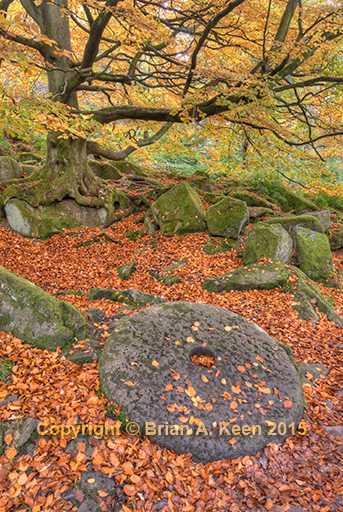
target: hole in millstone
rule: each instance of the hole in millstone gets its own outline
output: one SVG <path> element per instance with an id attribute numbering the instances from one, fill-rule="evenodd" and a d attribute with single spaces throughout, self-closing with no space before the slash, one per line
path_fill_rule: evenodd
<path id="1" fill-rule="evenodd" d="M 211 350 L 200 346 L 201 347 L 195 347 L 190 353 L 190 360 L 191 360 L 193 364 L 200 366 L 206 367 L 210 367 L 215 364 L 215 357 L 212 351 Z"/>

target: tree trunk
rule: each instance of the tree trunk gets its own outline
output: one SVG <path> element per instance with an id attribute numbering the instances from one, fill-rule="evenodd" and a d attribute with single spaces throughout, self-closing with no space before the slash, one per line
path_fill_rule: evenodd
<path id="1" fill-rule="evenodd" d="M 43 168 L 23 180 L 13 180 L 1 197 L 3 206 L 11 199 L 20 199 L 25 201 L 33 207 L 44 206 L 70 198 L 74 199 L 79 205 L 99 208 L 104 206 L 107 210 L 108 224 L 113 222 L 116 207 L 123 208 L 128 206 L 128 201 L 125 195 L 111 187 L 102 180 L 94 175 L 87 163 L 87 154 L 86 143 L 85 139 L 58 138 L 59 134 L 49 134 L 47 141 L 47 160 Z"/>
<path id="2" fill-rule="evenodd" d="M 29 177 L 21 180 L 12 180 L 7 183 L 8 187 L 1 197 L 1 203 L 3 207 L 11 199 L 18 199 L 23 200 L 33 207 L 44 206 L 61 201 L 66 198 L 73 198 L 79 205 L 98 208 L 105 207 L 107 211 L 107 223 L 113 223 L 115 208 L 121 208 L 128 207 L 130 202 L 126 196 L 109 185 L 104 181 L 94 175 L 87 163 L 87 151 L 86 140 L 79 138 L 61 138 L 62 133 L 50 133 L 47 139 L 47 156 L 45 166 Z M 56 3 L 44 0 L 38 6 L 31 0 L 21 0 L 22 6 L 38 25 L 41 32 L 51 40 L 51 44 L 46 46 L 46 53 L 45 58 L 52 67 L 47 73 L 50 94 L 53 101 L 62 103 L 77 111 L 79 107 L 76 91 L 67 92 L 69 83 L 76 71 L 71 69 L 69 58 L 54 50 L 72 52 L 69 19 L 62 10 L 68 7 L 68 0 L 61 0 Z"/>

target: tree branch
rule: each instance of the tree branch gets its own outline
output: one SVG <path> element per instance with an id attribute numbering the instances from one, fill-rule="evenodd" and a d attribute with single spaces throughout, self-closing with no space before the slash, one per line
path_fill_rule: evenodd
<path id="1" fill-rule="evenodd" d="M 192 54 L 190 70 L 186 82 L 183 93 L 184 97 L 188 91 L 191 84 L 195 69 L 196 69 L 198 55 L 207 38 L 211 31 L 219 22 L 222 19 L 232 12 L 236 7 L 245 2 L 245 0 L 235 0 L 229 3 L 229 5 L 215 16 L 212 19 L 207 25 L 202 34 Z"/>
<path id="2" fill-rule="evenodd" d="M 102 148 L 97 142 L 91 141 L 87 143 L 87 150 L 88 154 L 96 154 L 104 157 L 110 160 L 116 161 L 120 161 L 126 158 L 135 151 L 140 148 L 148 146 L 153 144 L 159 140 L 170 128 L 174 123 L 167 123 L 159 130 L 153 136 L 143 139 L 137 141 L 135 146 L 129 146 L 124 150 L 117 152 L 107 149 Z"/>

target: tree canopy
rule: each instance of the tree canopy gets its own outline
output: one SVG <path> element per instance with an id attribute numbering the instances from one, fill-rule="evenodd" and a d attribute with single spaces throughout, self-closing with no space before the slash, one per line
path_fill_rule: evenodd
<path id="1" fill-rule="evenodd" d="M 122 160 L 139 148 L 155 143 L 174 125 L 196 124 L 223 144 L 220 133 L 224 131 L 243 141 L 242 150 L 251 145 L 259 151 L 256 141 L 262 140 L 267 151 L 291 147 L 322 159 L 336 149 L 343 133 L 341 92 L 342 88 L 342 2 L 337 0 L 321 2 L 314 0 L 247 0 L 217 1 L 77 0 L 0 0 L 1 111 L 3 128 L 12 133 L 25 133 L 28 121 L 36 131 L 55 133 L 58 140 L 83 141 L 87 151 L 114 160 Z M 76 193 L 63 191 L 58 194 L 50 194 L 50 201 Z M 84 195 L 98 196 L 100 188 L 97 184 L 94 190 L 85 190 Z M 53 160 L 49 150 L 47 164 Z"/>
<path id="2" fill-rule="evenodd" d="M 326 137 L 343 134 L 340 121 L 341 55 L 341 27 L 342 3 L 338 1 L 323 2 L 298 0 L 278 1 L 235 0 L 210 2 L 126 0 L 89 1 L 73 0 L 2 0 L 1 32 L 2 40 L 2 99 L 16 102 L 22 93 L 23 81 L 27 76 L 26 93 L 31 93 L 37 80 L 45 81 L 43 71 L 47 73 L 50 94 L 33 97 L 36 104 L 47 99 L 70 106 L 73 114 L 94 120 L 102 125 L 117 124 L 123 121 L 152 121 L 160 123 L 182 123 L 192 120 L 199 121 L 215 115 L 223 123 L 231 123 L 259 131 L 269 131 L 277 138 L 295 146 L 313 145 Z M 60 128 L 48 117 L 46 121 L 47 128 Z M 151 143 L 167 130 L 168 124 L 158 131 Z M 127 148 L 116 157 L 123 158 L 131 151 Z M 38 113 L 35 120 L 43 122 Z"/>

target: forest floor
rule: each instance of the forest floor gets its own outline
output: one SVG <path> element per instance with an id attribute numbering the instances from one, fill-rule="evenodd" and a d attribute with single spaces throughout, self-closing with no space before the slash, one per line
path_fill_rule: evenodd
<path id="1" fill-rule="evenodd" d="M 294 504 L 312 512 L 343 511 L 343 463 L 342 438 L 335 438 L 324 431 L 323 426 L 343 426 L 343 332 L 322 314 L 316 327 L 299 319 L 291 306 L 293 296 L 278 289 L 212 294 L 202 289 L 201 284 L 206 277 L 218 276 L 242 265 L 242 259 L 237 256 L 237 250 L 213 256 L 204 254 L 202 247 L 211 238 L 205 233 L 169 238 L 163 237 L 159 231 L 130 242 L 124 235 L 127 230 L 142 227 L 133 222 L 143 215 L 137 214 L 104 230 L 89 228 L 62 233 L 44 241 L 23 238 L 4 228 L 0 228 L 0 265 L 29 280 L 51 294 L 68 290 L 75 290 L 89 293 L 92 287 L 119 289 L 135 288 L 174 301 L 200 302 L 222 307 L 239 314 L 259 325 L 269 334 L 293 348 L 295 361 L 324 364 L 328 371 L 327 375 L 304 386 L 307 410 L 302 432 L 288 438 L 282 445 L 270 444 L 258 455 L 203 464 L 193 462 L 190 454 L 178 455 L 148 440 L 124 434 L 109 439 L 93 440 L 95 448 L 91 460 L 85 456 L 85 445 L 79 442 L 77 454 L 65 454 L 66 439 L 57 436 L 39 437 L 35 453 L 14 459 L 15 453 L 9 447 L 0 458 L 0 511 L 67 511 L 73 508 L 60 501 L 61 494 L 77 481 L 90 462 L 96 470 L 113 477 L 121 493 L 121 507 L 111 510 L 180 511 L 189 512 L 199 510 L 242 512 L 248 510 L 291 510 Z M 0 357 L 14 361 L 12 380 L 8 383 L 0 383 L 0 399 L 17 392 L 18 400 L 0 408 L 0 422 L 15 417 L 30 417 L 56 424 L 73 423 L 75 415 L 84 423 L 100 423 L 106 420 L 105 400 L 97 391 L 99 387 L 98 362 L 80 366 L 58 357 L 58 352 L 43 351 L 22 342 L 9 334 L 0 333 Z M 89 302 L 87 296 L 63 295 L 58 297 L 86 312 L 89 307 L 100 308 L 108 317 L 124 305 L 107 300 Z M 149 271 L 159 272 L 185 257 L 188 263 L 173 272 L 182 282 L 168 287 L 150 275 Z M 116 267 L 136 260 L 137 270 L 128 281 L 122 281 L 117 274 Z M 122 245 L 106 241 L 85 247 L 79 245 L 104 231 Z M 341 290 L 320 288 L 336 300 L 336 312 L 343 315 L 343 296 Z M 333 252 L 334 267 L 343 270 L 343 250 Z M 103 343 L 107 335 L 104 322 Z M 9 476 L 12 486 L 5 485 Z"/>

